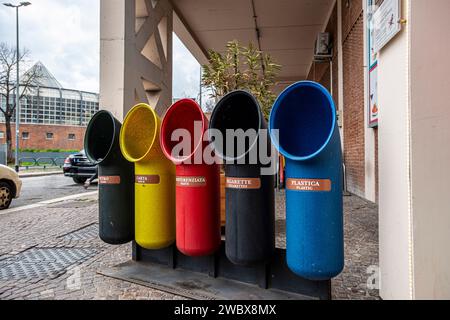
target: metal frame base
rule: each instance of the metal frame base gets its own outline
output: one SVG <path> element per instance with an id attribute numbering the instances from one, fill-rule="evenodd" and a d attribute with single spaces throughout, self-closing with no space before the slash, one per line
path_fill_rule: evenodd
<path id="1" fill-rule="evenodd" d="M 238 282 L 249 285 L 255 292 L 259 292 L 255 297 L 264 297 L 259 290 L 274 291 L 284 291 L 284 298 L 331 300 L 331 280 L 325 281 L 311 281 L 297 276 L 289 270 L 285 262 L 285 249 L 277 249 L 270 263 L 246 267 L 232 264 L 225 255 L 225 242 L 222 242 L 222 246 L 215 255 L 203 257 L 187 257 L 177 250 L 175 245 L 161 250 L 147 250 L 132 242 L 132 256 L 135 266 L 157 269 L 158 272 L 167 268 L 167 272 L 182 271 L 174 274 L 165 280 L 173 282 L 173 277 L 183 277 L 187 280 L 192 277 L 199 278 L 194 281 L 201 281 L 202 276 L 210 285 L 212 280 L 216 280 L 218 285 L 221 280 L 230 280 L 232 284 Z M 152 281 L 152 272 L 148 272 L 147 280 L 140 280 L 140 284 L 147 281 L 151 287 L 155 287 L 155 281 L 158 282 L 157 289 L 170 292 L 173 290 L 164 290 L 164 288 L 174 287 L 174 283 L 164 285 L 164 277 L 159 276 Z M 221 295 L 219 290 L 215 298 L 222 299 L 227 299 L 227 295 Z M 134 277 L 123 274 L 117 277 L 126 280 Z M 283 295 L 274 297 L 269 294 L 269 299 L 282 299 Z M 174 288 L 173 293 L 181 292 L 182 288 Z M 108 276 L 116 277 L 110 272 L 106 272 Z M 145 269 L 140 269 L 140 273 L 146 273 Z M 124 267 L 129 267 L 133 264 L 124 264 Z M 185 272 L 186 276 L 178 275 Z M 136 283 L 136 278 L 130 280 Z M 200 293 L 200 299 L 204 297 Z M 253 297 L 249 292 L 248 296 Z M 213 278 L 208 280 L 205 278 Z"/>

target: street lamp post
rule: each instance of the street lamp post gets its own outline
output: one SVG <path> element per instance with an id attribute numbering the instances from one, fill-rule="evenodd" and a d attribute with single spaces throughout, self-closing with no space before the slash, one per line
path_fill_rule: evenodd
<path id="1" fill-rule="evenodd" d="M 20 57 L 19 48 L 19 8 L 23 6 L 27 6 L 32 4 L 29 2 L 21 2 L 17 6 L 10 3 L 3 3 L 5 6 L 15 8 L 16 10 L 16 49 L 17 59 L 16 63 L 17 63 L 16 69 L 17 73 L 16 84 L 16 137 L 15 160 L 15 166 L 16 172 L 19 172 L 19 146 L 20 148 L 19 142 L 19 138 L 20 116 L 20 80 L 19 61 Z"/>

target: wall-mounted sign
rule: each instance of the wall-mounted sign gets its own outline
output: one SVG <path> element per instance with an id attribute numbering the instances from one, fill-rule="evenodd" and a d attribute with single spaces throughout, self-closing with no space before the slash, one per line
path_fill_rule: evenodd
<path id="1" fill-rule="evenodd" d="M 375 52 L 379 52 L 395 35 L 401 31 L 401 0 L 384 0 L 380 7 L 376 10 L 373 16 L 374 46 Z"/>
<path id="2" fill-rule="evenodd" d="M 378 63 L 374 64 L 369 71 L 369 126 L 374 127 L 378 125 L 378 116 L 379 112 L 378 101 Z"/>
<path id="3" fill-rule="evenodd" d="M 380 8 L 375 5 L 376 0 L 367 0 L 367 6 L 365 11 L 367 15 L 367 45 L 368 53 L 367 51 L 368 75 L 367 77 L 368 81 L 368 86 L 367 90 L 368 100 L 368 125 L 371 129 L 378 126 L 379 107 L 378 98 L 378 51 L 376 51 L 374 37 L 375 39 L 375 30 L 374 13 Z"/>

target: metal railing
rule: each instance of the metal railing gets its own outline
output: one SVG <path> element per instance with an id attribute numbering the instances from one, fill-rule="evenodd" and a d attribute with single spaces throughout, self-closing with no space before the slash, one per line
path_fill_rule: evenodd
<path id="1" fill-rule="evenodd" d="M 57 167 L 62 168 L 64 164 L 64 162 L 66 158 L 59 157 L 55 158 L 47 157 L 34 158 L 30 157 L 26 157 L 24 158 L 20 158 L 19 161 L 19 165 L 21 168 L 25 168 L 27 170 L 37 168 L 42 168 L 44 169 Z"/>

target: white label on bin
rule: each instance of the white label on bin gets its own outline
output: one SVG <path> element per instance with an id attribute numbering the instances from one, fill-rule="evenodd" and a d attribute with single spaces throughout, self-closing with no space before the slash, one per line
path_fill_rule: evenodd
<path id="1" fill-rule="evenodd" d="M 293 191 L 302 191 L 323 192 L 330 192 L 332 188 L 332 184 L 331 180 L 327 179 L 293 179 L 291 178 L 287 180 L 287 189 Z"/>
<path id="2" fill-rule="evenodd" d="M 176 186 L 179 187 L 204 187 L 208 184 L 207 183 L 206 177 L 191 177 L 181 176 L 177 176 L 176 179 Z"/>

